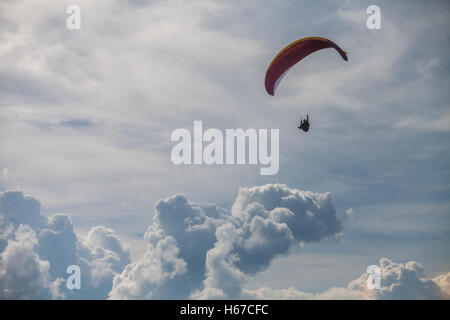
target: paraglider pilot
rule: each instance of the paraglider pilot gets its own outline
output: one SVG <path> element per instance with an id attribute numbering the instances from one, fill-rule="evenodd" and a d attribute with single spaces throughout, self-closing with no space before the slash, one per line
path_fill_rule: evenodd
<path id="1" fill-rule="evenodd" d="M 305 132 L 307 132 L 309 129 L 310 124 L 309 121 L 309 117 L 307 113 L 307 118 L 303 120 L 302 119 L 300 116 L 300 125 L 296 128 L 301 129 Z"/>

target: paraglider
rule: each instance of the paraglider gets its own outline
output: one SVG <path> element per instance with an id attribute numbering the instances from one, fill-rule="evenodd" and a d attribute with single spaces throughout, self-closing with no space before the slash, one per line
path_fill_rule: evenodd
<path id="1" fill-rule="evenodd" d="M 280 51 L 274 58 L 267 69 L 265 77 L 265 88 L 268 94 L 273 96 L 276 90 L 276 89 L 284 75 L 297 63 L 307 56 L 319 50 L 329 48 L 334 48 L 341 56 L 346 61 L 348 62 L 347 53 L 340 48 L 340 47 L 330 40 L 320 37 L 306 37 L 293 42 Z"/>
<path id="2" fill-rule="evenodd" d="M 310 125 L 309 121 L 309 117 L 307 113 L 307 116 L 305 120 L 302 120 L 301 116 L 300 119 L 300 123 L 298 127 L 296 128 L 303 130 L 304 132 L 308 132 L 309 130 Z"/>

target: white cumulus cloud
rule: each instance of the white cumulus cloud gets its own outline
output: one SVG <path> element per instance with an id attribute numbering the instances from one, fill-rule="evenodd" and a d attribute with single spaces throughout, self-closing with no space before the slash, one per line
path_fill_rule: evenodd
<path id="1" fill-rule="evenodd" d="M 449 273 L 441 275 L 432 279 L 427 278 L 424 272 L 424 269 L 418 262 L 410 261 L 404 264 L 400 263 L 396 263 L 386 258 L 379 259 L 380 275 L 380 289 L 369 289 L 367 286 L 367 280 L 370 274 L 364 273 L 359 278 L 352 281 L 345 287 L 335 287 L 320 293 L 309 293 L 300 291 L 294 288 L 278 289 L 271 289 L 266 287 L 255 290 L 244 290 L 244 297 L 251 299 L 391 299 L 449 299 Z"/>
<path id="2" fill-rule="evenodd" d="M 286 254 L 291 247 L 302 242 L 311 242 L 334 237 L 341 232 L 341 225 L 338 219 L 329 193 L 314 193 L 297 190 L 281 184 L 268 184 L 260 187 L 241 188 L 230 213 L 214 204 L 198 204 L 189 202 L 185 197 L 178 195 L 156 202 L 154 223 L 149 227 L 145 235 L 148 245 L 147 251 L 143 258 L 127 267 L 121 275 L 116 276 L 110 297 L 115 299 L 156 298 L 239 298 L 247 277 L 267 268 L 275 256 Z M 175 254 L 169 258 L 158 249 L 162 242 L 170 244 L 168 251 Z M 179 270 L 175 273 L 162 273 L 164 264 L 169 266 L 172 271 Z M 155 273 L 141 272 L 143 267 L 153 269 Z"/>
<path id="3" fill-rule="evenodd" d="M 21 191 L 0 192 L 0 297 L 7 298 L 34 298 L 39 299 L 62 298 L 70 298 L 75 299 L 92 298 L 99 299 L 106 298 L 112 287 L 112 280 L 130 261 L 129 248 L 119 240 L 113 231 L 101 226 L 92 228 L 85 239 L 75 233 L 72 222 L 66 214 L 56 214 L 48 218 L 40 213 L 40 201 L 30 196 L 25 196 Z M 79 265 L 81 273 L 82 290 L 68 290 L 65 286 L 66 272 L 68 265 Z"/>

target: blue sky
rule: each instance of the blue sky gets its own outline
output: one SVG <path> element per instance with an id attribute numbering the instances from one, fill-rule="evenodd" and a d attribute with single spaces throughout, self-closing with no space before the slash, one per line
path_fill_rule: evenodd
<path id="1" fill-rule="evenodd" d="M 6 1 L 0 4 L 0 144 L 0 191 L 20 190 L 38 199 L 42 205 L 42 213 L 48 216 L 58 212 L 68 214 L 81 237 L 98 224 L 114 229 L 119 237 L 132 245 L 131 255 L 136 261 L 146 253 L 146 242 L 142 237 L 153 220 L 155 202 L 176 194 L 182 194 L 190 201 L 197 203 L 214 203 L 230 211 L 241 187 L 280 183 L 295 189 L 322 193 L 330 191 L 338 217 L 344 217 L 347 209 L 352 207 L 355 217 L 345 220 L 339 240 L 325 240 L 290 249 L 289 253 L 275 257 L 267 269 L 250 277 L 247 287 L 254 289 L 264 286 L 279 289 L 290 286 L 309 292 L 319 292 L 334 286 L 344 286 L 384 256 L 401 264 L 411 260 L 421 262 L 430 278 L 448 272 L 450 267 L 449 246 L 450 179 L 449 38 L 450 5 L 445 1 L 378 1 L 382 17 L 382 30 L 368 30 L 366 25 L 368 1 L 193 1 L 188 4 L 181 1 L 42 1 Z M 258 166 L 174 166 L 170 160 L 170 133 L 177 128 L 193 129 L 193 120 L 202 120 L 204 128 L 280 128 L 280 170 L 276 176 L 260 176 Z M 263 82 L 267 65 L 279 50 L 294 40 L 311 35 L 332 39 L 348 52 L 349 62 L 342 61 L 331 49 L 318 52 L 293 68 L 283 80 L 274 98 L 265 94 Z M 70 31 L 65 28 L 66 6 L 75 2 L 81 6 L 82 30 Z M 299 115 L 310 114 L 312 124 L 310 133 L 300 135 L 296 128 Z"/>

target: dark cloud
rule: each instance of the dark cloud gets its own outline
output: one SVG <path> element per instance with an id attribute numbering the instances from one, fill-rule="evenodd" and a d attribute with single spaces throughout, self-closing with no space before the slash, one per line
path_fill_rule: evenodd
<path id="1" fill-rule="evenodd" d="M 0 199 L 0 208 L 1 216 L 4 222 L 12 223 L 16 227 L 20 224 L 27 224 L 38 228 L 47 223 L 47 218 L 40 214 L 40 202 L 36 199 L 32 197 L 24 195 L 21 191 L 9 191 L 1 194 Z"/>
<path id="2" fill-rule="evenodd" d="M 65 127 L 69 127 L 77 129 L 78 128 L 92 127 L 96 125 L 92 121 L 85 119 L 72 119 L 74 120 L 69 120 L 60 122 L 59 125 Z"/>

